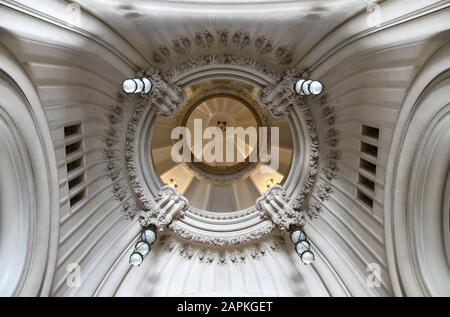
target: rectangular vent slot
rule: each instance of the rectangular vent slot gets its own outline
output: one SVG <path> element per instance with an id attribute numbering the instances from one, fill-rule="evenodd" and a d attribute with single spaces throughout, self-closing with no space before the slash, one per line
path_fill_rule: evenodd
<path id="1" fill-rule="evenodd" d="M 362 135 L 365 136 L 373 138 L 378 140 L 379 138 L 379 132 L 380 132 L 378 128 L 370 127 L 371 126 L 362 125 Z"/>
<path id="2" fill-rule="evenodd" d="M 81 131 L 81 124 L 75 124 L 70 126 L 64 127 L 64 134 L 66 138 L 80 133 Z"/>
<path id="3" fill-rule="evenodd" d="M 76 204 L 80 202 L 85 198 L 86 194 L 86 190 L 82 190 L 82 191 L 70 199 L 70 207 L 72 207 L 76 205 Z"/>
<path id="4" fill-rule="evenodd" d="M 372 181 L 361 175 L 359 175 L 359 184 L 365 186 L 365 187 L 373 192 L 375 191 L 375 183 Z"/>
<path id="5" fill-rule="evenodd" d="M 78 151 L 82 148 L 82 141 L 79 141 L 72 144 L 70 144 L 65 147 L 67 156 L 74 153 Z"/>
<path id="6" fill-rule="evenodd" d="M 368 207 L 372 209 L 373 207 L 374 201 L 364 193 L 362 191 L 358 190 L 357 191 L 357 198 L 362 202 Z"/>
<path id="7" fill-rule="evenodd" d="M 82 173 L 71 180 L 67 179 L 69 202 L 70 208 L 81 202 L 86 197 L 87 189 L 85 182 L 86 180 L 85 175 L 85 171 L 81 170 L 84 166 L 85 158 L 83 151 L 83 134 L 82 123 L 79 124 L 64 126 L 64 131 L 66 160 L 69 156 L 79 152 L 80 156 L 75 160 L 68 162 L 67 160 L 66 163 L 67 177 L 70 177 L 72 173 L 77 172 Z"/>
<path id="8" fill-rule="evenodd" d="M 364 142 L 361 142 L 361 152 L 365 153 L 374 157 L 377 158 L 378 154 L 378 147 L 368 144 Z"/>
<path id="9" fill-rule="evenodd" d="M 69 191 L 73 190 L 75 188 L 79 185 L 83 183 L 84 181 L 84 174 L 81 175 L 75 178 L 70 181 L 69 181 L 68 185 L 69 187 Z"/>
<path id="10" fill-rule="evenodd" d="M 83 166 L 83 158 L 80 158 L 76 160 L 67 164 L 67 172 L 70 173 L 76 170 L 82 166 Z"/>
<path id="11" fill-rule="evenodd" d="M 376 182 L 371 179 L 376 179 L 377 173 L 378 145 L 377 146 L 380 135 L 380 129 L 362 124 L 361 129 L 361 137 L 359 167 L 357 177 L 358 175 L 356 193 L 356 198 L 366 206 L 371 209 L 373 209 L 374 203 L 374 197 L 376 197 Z"/>
<path id="12" fill-rule="evenodd" d="M 371 174 L 373 174 L 375 177 L 377 170 L 377 166 L 374 164 L 362 158 L 360 160 L 360 168 Z"/>

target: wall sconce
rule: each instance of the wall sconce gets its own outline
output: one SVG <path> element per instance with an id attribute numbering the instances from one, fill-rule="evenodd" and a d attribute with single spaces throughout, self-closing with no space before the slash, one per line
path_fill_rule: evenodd
<path id="1" fill-rule="evenodd" d="M 296 93 L 302 96 L 314 95 L 318 95 L 322 93 L 323 89 L 323 86 L 321 82 L 312 80 L 308 80 L 300 79 L 294 86 L 294 91 L 295 89 Z"/>
<path id="2" fill-rule="evenodd" d="M 310 244 L 305 233 L 300 227 L 294 226 L 290 228 L 290 234 L 291 240 L 295 245 L 296 252 L 299 256 L 302 262 L 306 265 L 308 265 L 314 262 L 315 258 L 314 254 L 311 250 Z"/>
<path id="3" fill-rule="evenodd" d="M 142 94 L 140 93 L 148 94 L 151 90 L 153 86 L 151 82 L 148 78 L 139 78 L 137 79 L 129 79 L 124 81 L 123 86 L 123 90 L 128 94 Z"/>
<path id="4" fill-rule="evenodd" d="M 174 189 L 178 189 L 179 185 L 179 184 L 178 180 L 174 178 L 170 178 L 168 182 L 167 181 L 167 185 L 173 187 Z"/>
<path id="5" fill-rule="evenodd" d="M 278 184 L 275 180 L 274 178 L 269 178 L 271 179 L 266 180 L 265 184 L 268 189 L 272 186 L 276 184 Z"/>
<path id="6" fill-rule="evenodd" d="M 140 235 L 139 241 L 136 243 L 134 251 L 130 256 L 129 261 L 131 265 L 136 266 L 140 266 L 145 258 L 151 250 L 151 247 L 157 238 L 157 230 L 156 226 L 149 226 L 142 231 Z"/>

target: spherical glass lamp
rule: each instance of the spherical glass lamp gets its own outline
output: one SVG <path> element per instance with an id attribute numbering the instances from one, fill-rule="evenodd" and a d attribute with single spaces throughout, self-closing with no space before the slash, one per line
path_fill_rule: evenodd
<path id="1" fill-rule="evenodd" d="M 305 81 L 306 80 L 300 79 L 302 80 L 297 81 L 295 85 L 294 90 L 295 90 L 297 94 L 301 95 L 303 94 L 302 91 L 302 86 Z"/>
<path id="2" fill-rule="evenodd" d="M 307 265 L 312 264 L 310 263 L 314 262 L 315 258 L 314 254 L 310 251 L 306 251 L 301 255 L 301 259 L 304 264 Z"/>
<path id="3" fill-rule="evenodd" d="M 131 94 L 137 94 L 144 93 L 146 94 L 150 92 L 152 88 L 152 82 L 147 78 L 139 78 L 135 79 L 129 79 L 124 81 L 123 85 L 123 89 L 126 93 Z"/>
<path id="4" fill-rule="evenodd" d="M 296 245 L 296 250 L 299 255 L 301 255 L 306 252 L 309 251 L 310 251 L 310 244 L 309 242 L 305 240 L 300 240 Z"/>
<path id="5" fill-rule="evenodd" d="M 301 240 L 306 240 L 306 234 L 300 229 L 296 229 L 291 232 L 291 241 L 295 244 L 296 244 Z"/>
<path id="6" fill-rule="evenodd" d="M 312 80 L 306 80 L 308 81 L 304 81 L 304 83 L 302 85 L 302 94 L 305 95 L 311 95 L 311 93 L 309 89 L 310 86 L 312 82 Z"/>
<path id="7" fill-rule="evenodd" d="M 323 90 L 323 85 L 318 81 L 312 81 L 310 85 L 309 86 L 309 90 L 311 94 L 315 95 L 319 95 Z"/>
<path id="8" fill-rule="evenodd" d="M 152 88 L 152 84 L 150 80 L 147 78 L 143 78 L 142 81 L 143 81 L 144 87 L 143 92 L 147 94 L 148 93 L 150 92 Z"/>
<path id="9" fill-rule="evenodd" d="M 146 242 L 150 245 L 154 243 L 155 242 L 157 237 L 156 230 L 153 229 L 155 228 L 148 228 L 144 230 L 141 235 L 141 240 Z"/>
<path id="10" fill-rule="evenodd" d="M 140 253 L 136 252 L 135 252 L 131 254 L 129 261 L 131 265 L 136 266 L 140 266 L 142 263 L 144 258 L 143 257 Z"/>
<path id="11" fill-rule="evenodd" d="M 140 241 L 136 244 L 135 248 L 135 252 L 137 252 L 140 254 L 144 257 L 149 253 L 151 249 L 150 245 L 146 242 L 144 241 Z"/>
<path id="12" fill-rule="evenodd" d="M 123 84 L 123 89 L 126 93 L 130 94 L 135 92 L 137 90 L 137 86 L 136 82 L 132 79 L 127 79 L 129 80 L 125 80 Z"/>

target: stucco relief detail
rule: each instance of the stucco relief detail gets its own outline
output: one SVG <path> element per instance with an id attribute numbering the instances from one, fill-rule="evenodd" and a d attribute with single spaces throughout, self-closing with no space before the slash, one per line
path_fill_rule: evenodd
<path id="1" fill-rule="evenodd" d="M 181 241 L 168 235 L 164 235 L 159 242 L 159 247 L 166 252 L 170 252 L 174 251 L 180 256 L 186 260 L 194 260 L 207 265 L 211 265 L 213 264 L 221 266 L 231 263 L 236 265 L 241 263 L 245 263 L 251 259 L 258 261 L 269 254 L 269 252 L 280 252 L 282 247 L 285 243 L 285 240 L 281 237 L 276 238 L 259 243 L 236 247 L 231 246 L 225 249 L 220 249 L 212 247 L 208 248 Z"/>
<path id="2" fill-rule="evenodd" d="M 244 57 L 231 54 L 224 54 L 220 55 L 206 55 L 199 58 L 191 59 L 167 70 L 168 71 L 163 72 L 161 76 L 166 82 L 170 82 L 175 76 L 203 66 L 216 65 L 227 65 L 240 66 L 252 69 L 261 73 L 277 81 L 282 79 L 283 73 L 276 71 L 269 66 L 254 58 L 248 57 Z"/>
<path id="3" fill-rule="evenodd" d="M 170 116 L 182 102 L 184 97 L 182 89 L 173 85 L 168 84 L 174 76 L 178 76 L 195 68 L 207 65 L 222 64 L 245 67 L 270 77 L 275 84 L 263 90 L 261 100 L 268 110 L 277 116 L 289 114 L 293 107 L 300 107 L 310 139 L 309 174 L 298 196 L 287 198 L 287 209 L 278 212 L 279 218 L 273 222 L 274 217 L 269 217 L 272 221 L 266 221 L 265 225 L 248 233 L 228 237 L 218 235 L 214 233 L 200 234 L 191 230 L 178 221 L 172 221 L 178 215 L 172 215 L 156 222 L 160 228 L 168 228 L 183 239 L 199 243 L 217 246 L 232 246 L 259 240 L 273 232 L 276 227 L 286 230 L 290 224 L 303 224 L 305 215 L 314 218 L 320 211 L 320 205 L 310 201 L 312 193 L 316 186 L 319 172 L 319 137 L 311 111 L 306 100 L 295 94 L 292 89 L 293 82 L 300 74 L 298 70 L 282 73 L 276 71 L 255 59 L 239 57 L 232 55 L 211 55 L 183 63 L 163 73 L 154 69 L 137 74 L 151 78 L 155 87 L 149 95 L 140 97 L 129 119 L 125 139 L 125 164 L 130 187 L 135 199 L 134 204 L 127 204 L 127 214 L 134 210 L 141 213 L 141 224 L 144 226 L 155 222 L 161 212 L 158 205 L 152 197 L 148 197 L 139 179 L 135 161 L 136 131 L 139 124 L 147 107 L 152 107 L 158 113 L 164 116 Z M 241 213 L 233 213 L 228 216 L 221 216 L 221 219 L 231 219 L 248 215 L 248 210 Z M 318 197 L 326 198 L 330 191 L 328 187 L 320 186 Z M 219 216 L 192 209 L 192 213 L 198 213 L 205 218 L 215 219 Z M 181 203 L 180 214 L 188 210 L 188 201 L 184 205 Z M 261 213 L 264 204 L 260 204 L 259 208 Z M 253 209 L 249 212 L 254 213 L 259 211 Z M 176 200 L 177 205 L 180 200 Z M 186 201 L 179 197 L 182 201 Z"/>
<path id="4" fill-rule="evenodd" d="M 150 107 L 156 110 L 156 112 L 163 116 L 170 116 L 178 106 L 184 99 L 184 91 L 179 87 L 167 84 L 162 78 L 159 71 L 155 69 L 153 69 L 139 73 L 138 76 L 144 76 L 151 79 L 153 86 L 152 91 L 147 95 L 140 96 L 136 106 L 128 122 L 125 140 L 125 163 L 129 184 L 136 200 L 135 204 L 132 206 L 136 208 L 136 213 L 140 213 L 140 222 L 143 227 L 151 225 L 156 225 L 158 229 L 162 230 L 175 218 L 182 215 L 189 205 L 187 199 L 180 195 L 171 187 L 167 186 L 163 187 L 154 199 L 147 197 L 143 185 L 139 182 L 138 174 L 135 163 L 135 147 L 137 128 L 146 108 Z"/>
<path id="5" fill-rule="evenodd" d="M 124 111 L 126 96 L 121 93 L 117 93 L 117 104 L 110 107 L 107 117 L 110 127 L 105 132 L 103 139 L 103 141 L 106 147 L 103 152 L 103 155 L 106 162 L 106 176 L 112 181 L 112 193 L 114 198 L 122 204 L 122 211 L 127 219 L 132 219 L 137 213 L 134 203 L 130 201 L 131 191 L 126 181 L 123 180 L 124 176 L 123 162 L 120 153 L 122 152 L 121 148 L 123 145 L 123 136 L 121 132 L 121 125 L 123 125 Z"/>
<path id="6" fill-rule="evenodd" d="M 213 31 L 207 30 L 196 31 L 192 36 L 184 35 L 171 41 L 170 45 L 160 46 L 153 51 L 153 61 L 157 64 L 167 64 L 173 61 L 177 57 L 184 57 L 207 50 L 213 50 L 213 49 L 232 52 L 236 50 L 243 51 L 248 51 L 260 56 L 270 58 L 275 64 L 286 66 L 292 64 L 294 60 L 294 49 L 290 48 L 286 45 L 282 45 L 278 46 L 266 35 L 257 36 L 246 31 L 242 30 L 237 30 L 233 32 L 226 28 Z"/>
<path id="7" fill-rule="evenodd" d="M 219 246 L 238 245 L 252 241 L 260 239 L 268 235 L 274 230 L 275 226 L 273 223 L 269 223 L 261 228 L 260 228 L 249 233 L 227 237 L 223 236 L 218 236 L 196 233 L 181 226 L 178 223 L 174 222 L 169 225 L 169 227 L 172 231 L 181 237 L 187 240 L 191 240 L 194 242 Z"/>
<path id="8" fill-rule="evenodd" d="M 280 81 L 264 89 L 261 95 L 261 100 L 268 108 L 274 116 L 281 116 L 288 115 L 291 110 L 295 107 L 299 107 L 301 109 L 310 139 L 309 174 L 299 194 L 295 197 L 290 198 L 290 203 L 286 208 L 286 212 L 290 212 L 291 207 L 294 212 L 298 214 L 297 220 L 293 221 L 291 217 L 289 224 L 293 224 L 302 225 L 304 221 L 303 215 L 307 215 L 311 218 L 316 217 L 320 211 L 319 207 L 310 201 L 315 186 L 317 181 L 320 168 L 319 163 L 319 135 L 315 123 L 314 117 L 308 104 L 304 97 L 298 95 L 293 89 L 295 82 L 308 74 L 298 69 L 293 69 L 286 72 Z M 278 225 L 283 229 L 287 229 L 286 222 L 277 219 Z"/>

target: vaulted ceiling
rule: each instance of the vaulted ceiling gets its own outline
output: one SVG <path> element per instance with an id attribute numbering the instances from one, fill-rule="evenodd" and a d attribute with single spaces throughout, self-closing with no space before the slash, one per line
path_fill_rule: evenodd
<path id="1" fill-rule="evenodd" d="M 208 295 L 371 296 L 448 294 L 449 268 L 444 264 L 449 257 L 448 210 L 448 119 L 450 0 L 397 0 L 377 1 L 381 14 L 378 21 L 368 21 L 367 0 L 308 0 L 296 1 L 242 0 L 219 1 L 76 0 L 82 11 L 80 24 L 68 19 L 74 7 L 63 0 L 0 0 L 0 87 L 7 97 L 0 100 L 0 109 L 10 116 L 25 137 L 34 177 L 29 177 L 41 198 L 34 214 L 23 213 L 20 224 L 6 225 L 16 208 L 1 209 L 2 228 L 30 227 L 29 237 L 14 229 L 10 238 L 2 236 L 1 247 L 21 238 L 24 247 L 18 262 L 1 263 L 12 279 L 21 279 L 19 284 L 8 281 L 8 292 L 17 295 L 95 296 L 134 295 Z M 309 268 L 302 265 L 286 235 L 277 231 L 267 233 L 264 239 L 224 247 L 221 233 L 232 235 L 240 230 L 250 236 L 248 227 L 271 222 L 234 211 L 253 203 L 262 190 L 247 191 L 255 179 L 226 196 L 219 190 L 209 192 L 194 182 L 186 189 L 190 198 L 205 209 L 219 209 L 210 203 L 215 196 L 235 201 L 233 207 L 220 215 L 208 212 L 205 222 L 192 213 L 183 224 L 193 229 L 185 235 L 169 230 L 161 234 L 153 251 L 140 268 L 130 268 L 128 259 L 141 229 L 128 185 L 125 147 L 114 147 L 125 142 L 129 119 L 134 115 L 136 101 L 116 97 L 122 82 L 142 69 L 166 70 L 190 59 L 226 53 L 262 61 L 283 75 L 290 70 L 307 70 L 310 76 L 324 82 L 325 94 L 321 99 L 308 99 L 308 116 L 296 108 L 299 119 L 307 117 L 316 124 L 320 159 L 324 162 L 317 176 L 319 185 L 311 197 L 320 212 L 305 227 L 317 260 Z M 176 167 L 167 159 L 170 130 L 176 118 L 158 118 L 152 126 L 165 131 L 154 137 L 155 146 L 165 153 L 160 161 L 160 176 Z M 216 245 L 200 244 L 190 233 L 202 233 L 208 229 L 219 237 Z M 73 263 L 80 267 L 84 283 L 79 289 L 67 283 Z M 287 150 L 281 161 L 289 171 L 292 142 L 285 132 L 283 148 Z M 258 86 L 248 89 L 256 98 L 269 82 L 262 79 Z M 32 278 L 13 270 L 23 261 Z M 189 87 L 187 79 L 183 87 L 189 95 L 202 85 Z M 376 286 L 367 283 L 373 272 L 377 273 Z M 149 147 L 146 169 L 154 164 Z M 4 168 L 21 163 L 5 154 L 10 164 Z M 298 157 L 293 167 L 308 165 Z M 235 219 L 241 216 L 248 221 L 240 226 Z M 288 127 L 284 118 L 277 125 Z M 231 69 L 225 67 L 218 78 Z"/>
<path id="2" fill-rule="evenodd" d="M 135 47 L 148 62 L 164 68 L 194 56 L 210 54 L 239 52 L 243 56 L 257 56 L 264 60 L 287 68 L 295 65 L 323 38 L 348 19 L 366 9 L 367 1 L 363 0 L 350 1 L 346 0 L 258 1 L 178 1 L 151 1 L 137 0 L 133 1 L 119 0 L 112 1 L 94 0 L 78 0 L 77 2 L 115 30 L 134 47 Z"/>

